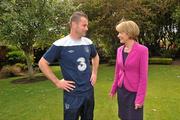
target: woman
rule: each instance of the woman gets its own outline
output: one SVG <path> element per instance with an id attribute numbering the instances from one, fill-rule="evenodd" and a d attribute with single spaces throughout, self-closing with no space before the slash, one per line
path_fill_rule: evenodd
<path id="1" fill-rule="evenodd" d="M 119 32 L 118 37 L 120 39 L 120 43 L 122 43 L 125 45 L 120 46 L 117 51 L 115 74 L 114 80 L 111 91 L 110 92 L 110 96 L 113 97 L 117 91 L 118 107 L 118 115 L 121 120 L 143 120 L 143 107 L 147 84 L 148 74 L 148 48 L 142 45 L 137 42 L 137 39 L 139 35 L 139 28 L 137 24 L 135 22 L 131 21 L 122 21 L 124 22 L 120 22 L 116 27 L 116 30 Z"/>

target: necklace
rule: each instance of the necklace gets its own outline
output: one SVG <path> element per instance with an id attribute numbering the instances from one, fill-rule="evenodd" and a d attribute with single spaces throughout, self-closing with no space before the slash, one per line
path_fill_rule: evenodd
<path id="1" fill-rule="evenodd" d="M 131 48 L 125 47 L 124 50 L 124 52 L 129 53 L 131 50 Z"/>

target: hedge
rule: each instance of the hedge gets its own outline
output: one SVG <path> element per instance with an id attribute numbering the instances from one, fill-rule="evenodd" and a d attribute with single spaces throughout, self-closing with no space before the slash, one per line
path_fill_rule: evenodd
<path id="1" fill-rule="evenodd" d="M 149 58 L 149 64 L 162 64 L 167 65 L 172 64 L 173 60 L 172 58 L 161 58 L 155 57 L 153 58 Z"/>
<path id="2" fill-rule="evenodd" d="M 153 58 L 149 58 L 149 64 L 161 64 L 168 65 L 172 64 L 173 60 L 172 58 L 165 58 L 155 57 Z M 108 63 L 110 65 L 115 65 L 116 60 L 114 59 L 110 59 Z"/>

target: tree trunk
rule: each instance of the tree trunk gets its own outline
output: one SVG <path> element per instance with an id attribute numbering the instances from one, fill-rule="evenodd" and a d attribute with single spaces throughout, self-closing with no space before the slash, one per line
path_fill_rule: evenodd
<path id="1" fill-rule="evenodd" d="M 34 77 L 33 64 L 33 52 L 25 52 L 26 59 L 28 70 L 28 75 L 29 79 L 32 79 Z"/>

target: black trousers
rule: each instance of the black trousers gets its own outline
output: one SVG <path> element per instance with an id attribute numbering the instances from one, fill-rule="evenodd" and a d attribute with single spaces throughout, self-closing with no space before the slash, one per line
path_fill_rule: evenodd
<path id="1" fill-rule="evenodd" d="M 143 120 L 143 108 L 138 108 L 140 109 L 135 110 L 135 104 L 136 92 L 131 92 L 127 90 L 124 86 L 124 84 L 120 89 L 119 87 L 117 92 L 118 106 L 118 115 L 121 120 Z"/>
<path id="2" fill-rule="evenodd" d="M 94 91 L 91 90 L 91 91 L 87 93 L 87 94 L 83 96 L 75 95 L 70 95 L 64 94 L 64 120 L 79 120 L 80 117 L 81 119 L 82 120 L 93 120 L 94 103 Z"/>

